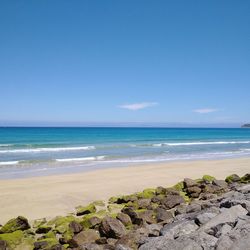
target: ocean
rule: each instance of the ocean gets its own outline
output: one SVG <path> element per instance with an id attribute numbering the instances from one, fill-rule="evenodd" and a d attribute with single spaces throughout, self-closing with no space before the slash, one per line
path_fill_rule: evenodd
<path id="1" fill-rule="evenodd" d="M 232 128 L 142 128 L 33 128 L 29 127 L 7 128 L 2 127 L 0 130 L 0 179 L 17 178 L 64 173 L 70 173 L 110 167 L 120 167 L 138 164 L 161 162 L 194 160 L 209 159 L 221 159 L 243 157 L 250 157 L 250 129 Z"/>

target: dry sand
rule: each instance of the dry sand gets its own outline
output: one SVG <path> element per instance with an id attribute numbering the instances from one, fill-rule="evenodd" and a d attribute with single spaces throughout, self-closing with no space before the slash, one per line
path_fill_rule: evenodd
<path id="1" fill-rule="evenodd" d="M 5 222 L 9 219 L 21 215 L 25 216 L 31 220 L 44 217 L 53 217 L 57 215 L 64 215 L 73 211 L 77 205 L 83 205 L 91 201 L 98 200 L 105 200 L 114 195 L 127 194 L 143 190 L 145 188 L 160 186 L 171 186 L 186 177 L 193 178 L 198 178 L 205 174 L 215 175 L 218 179 L 224 179 L 228 174 L 236 173 L 241 176 L 250 171 L 250 158 L 242 159 L 215 160 L 205 161 L 194 161 L 156 164 L 121 168 L 113 168 L 73 174 L 30 178 L 24 179 L 0 180 L 0 224 Z"/>

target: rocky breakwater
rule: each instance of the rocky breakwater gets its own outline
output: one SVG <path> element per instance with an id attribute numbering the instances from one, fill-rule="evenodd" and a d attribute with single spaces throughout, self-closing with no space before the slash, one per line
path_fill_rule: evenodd
<path id="1" fill-rule="evenodd" d="M 148 250 L 158 249 L 167 250 L 183 249 L 188 250 L 216 249 L 220 250 L 233 249 L 243 250 L 250 249 L 250 173 L 240 178 L 235 173 L 224 180 L 217 180 L 213 177 L 206 175 L 197 180 L 185 179 L 171 188 L 159 187 L 152 189 L 147 189 L 139 193 L 129 195 L 110 198 L 108 202 L 98 201 L 92 203 L 87 206 L 80 206 L 76 208 L 76 212 L 63 217 L 59 216 L 50 220 L 42 219 L 29 223 L 27 219 L 20 216 L 9 221 L 4 225 L 0 227 L 0 250 L 10 250 L 14 249 L 27 250 L 31 249 L 40 250 L 61 250 L 65 249 L 78 250 L 129 250 L 133 249 Z"/>

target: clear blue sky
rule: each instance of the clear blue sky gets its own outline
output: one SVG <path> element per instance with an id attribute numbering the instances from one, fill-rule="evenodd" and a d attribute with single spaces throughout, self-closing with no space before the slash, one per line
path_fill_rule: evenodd
<path id="1" fill-rule="evenodd" d="M 49 0 L 38 1 L 20 0 L 12 1 L 2 0 L 0 4 L 0 125 L 59 124 L 116 123 L 139 122 L 145 123 L 164 122 L 206 124 L 215 123 L 232 124 L 250 121 L 250 1 L 212 0 L 207 1 L 129 0 L 124 1 L 110 0 L 89 1 Z"/>

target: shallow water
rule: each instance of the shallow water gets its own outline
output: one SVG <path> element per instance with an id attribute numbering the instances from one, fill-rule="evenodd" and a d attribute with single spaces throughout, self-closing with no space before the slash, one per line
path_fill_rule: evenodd
<path id="1" fill-rule="evenodd" d="M 250 156 L 250 129 L 235 129 L 229 128 L 225 129 L 189 128 L 0 128 L 0 178 L 10 178 L 73 172 L 108 167 L 120 167 L 135 164 L 170 161 L 208 159 L 218 159 L 242 157 L 246 157 Z"/>

